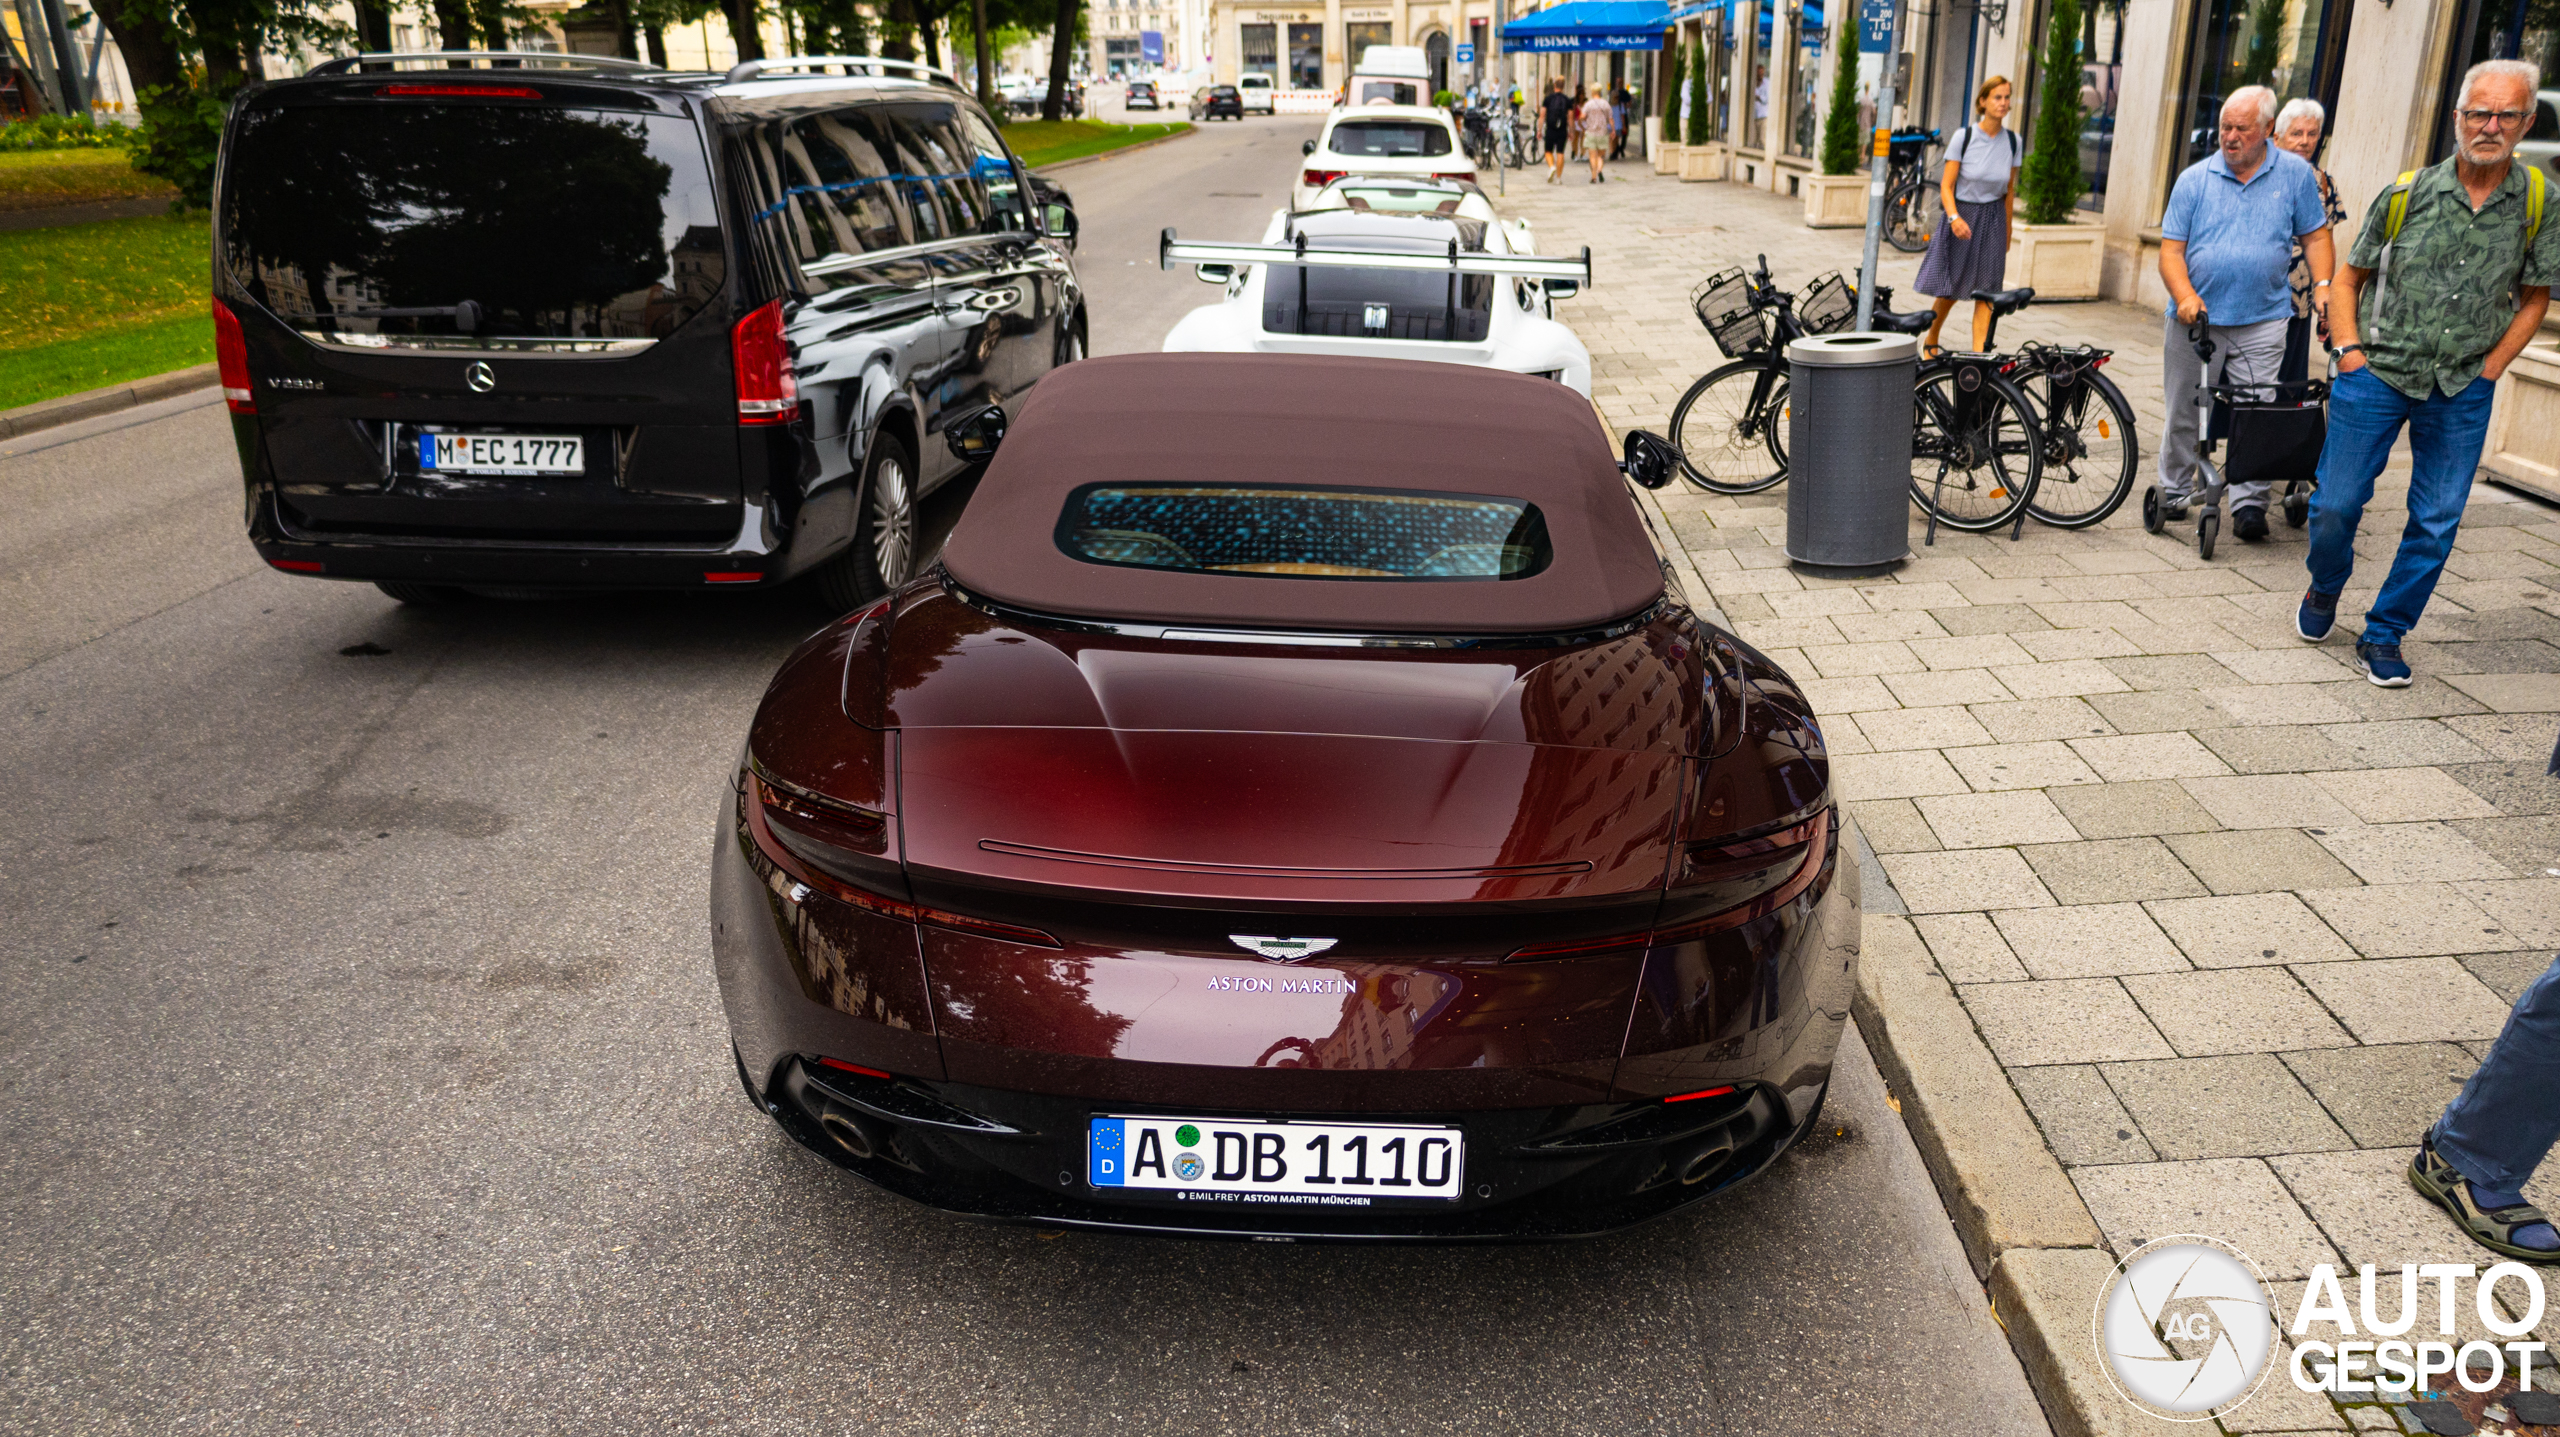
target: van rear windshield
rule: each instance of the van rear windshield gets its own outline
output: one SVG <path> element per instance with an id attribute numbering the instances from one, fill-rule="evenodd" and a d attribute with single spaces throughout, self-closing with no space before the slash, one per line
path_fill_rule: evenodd
<path id="1" fill-rule="evenodd" d="M 504 345 L 510 341 L 639 340 L 666 336 L 713 300 L 725 277 L 725 257 L 711 182 L 698 130 L 683 118 L 550 107 L 482 104 L 390 103 L 258 110 L 243 117 L 226 165 L 222 254 L 235 280 L 286 323 L 342 342 Z"/>

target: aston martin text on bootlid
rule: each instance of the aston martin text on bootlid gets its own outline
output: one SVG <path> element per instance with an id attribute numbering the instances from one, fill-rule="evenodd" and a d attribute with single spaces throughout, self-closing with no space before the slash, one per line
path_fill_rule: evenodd
<path id="1" fill-rule="evenodd" d="M 1854 862 L 1844 864 L 1821 731 L 1787 676 L 1683 601 L 1587 402 L 1559 384 L 1454 366 L 1390 360 L 1199 354 L 1094 359 L 1057 372 L 1010 419 L 992 409 L 957 427 L 951 443 L 998 448 L 938 567 L 806 642 L 778 673 L 754 720 L 715 845 L 714 945 L 743 1084 L 799 1144 L 887 1189 L 957 1213 L 1048 1223 L 1274 1237 L 1489 1238 L 1592 1234 L 1659 1215 L 1759 1172 L 1816 1120 L 1846 1012 L 1858 942 Z M 1658 484 L 1670 462 L 1632 435 L 1626 471 Z"/>

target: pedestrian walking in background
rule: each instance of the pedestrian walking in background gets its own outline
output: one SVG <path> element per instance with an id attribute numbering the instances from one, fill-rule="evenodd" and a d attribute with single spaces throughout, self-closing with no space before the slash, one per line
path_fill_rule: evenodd
<path id="1" fill-rule="evenodd" d="M 2523 991 L 2487 1057 L 2424 1137 L 2408 1171 L 2413 1187 L 2447 1212 L 2468 1237 L 2501 1256 L 2545 1264 L 2560 1263 L 2560 1234 L 2544 1212 L 2526 1203 L 2521 1190 L 2560 1137 L 2560 958 Z"/>
<path id="2" fill-rule="evenodd" d="M 1548 93 L 1541 101 L 1543 153 L 1549 169 L 1548 183 L 1560 183 L 1566 156 L 1573 103 L 1564 93 L 1564 80 L 1560 77 L 1550 81 Z"/>
<path id="3" fill-rule="evenodd" d="M 2288 383 L 2308 379 L 2311 345 L 2314 337 L 2326 338 L 2329 283 L 2313 278 L 2302 241 L 2294 240 L 2288 280 L 2293 293 L 2293 318 L 2289 326 L 2278 379 Z M 2332 176 L 2317 164 L 2316 158 L 2325 130 L 2325 113 L 2318 101 L 2306 97 L 2287 102 L 2279 113 L 2272 143 L 2311 164 L 2332 231 L 2333 254 L 2337 227 L 2348 219 Z"/>
<path id="4" fill-rule="evenodd" d="M 1932 237 L 1915 282 L 1917 291 L 1934 297 L 1935 318 L 1924 341 L 1925 350 L 1938 349 L 1941 332 L 1956 299 L 2003 287 L 2017 172 L 2024 154 L 2017 135 L 2004 127 L 2013 99 L 2009 80 L 1995 75 L 1982 83 L 1975 97 L 1975 123 L 1962 129 L 1948 152 L 1941 177 L 1941 204 L 1944 220 Z M 1975 303 L 1972 350 L 1981 352 L 1988 343 L 1992 320 L 1989 306 Z"/>
<path id="5" fill-rule="evenodd" d="M 1633 111 L 1634 97 L 1626 86 L 1621 82 L 1613 90 L 1611 97 L 1614 142 L 1608 158 L 1615 160 L 1622 158 Z"/>
<path id="6" fill-rule="evenodd" d="M 1616 131 L 1614 109 L 1606 94 L 1594 89 L 1583 104 L 1580 115 L 1582 141 L 1590 172 L 1588 183 L 1600 183 L 1606 180 L 1604 164 L 1612 147 Z"/>
<path id="7" fill-rule="evenodd" d="M 2353 543 L 2364 506 L 2404 424 L 2409 430 L 2413 463 L 2402 540 L 2356 644 L 2356 664 L 2377 686 L 2405 687 L 2413 677 L 2399 646 L 2423 613 L 2452 547 L 2485 439 L 2497 379 L 2535 335 L 2560 269 L 2560 226 L 2546 222 L 2553 185 L 2537 168 L 2512 164 L 2516 146 L 2535 115 L 2540 71 L 2526 61 L 2496 60 L 2472 66 L 2458 91 L 2456 152 L 2444 162 L 2410 174 L 2374 199 L 2335 289 L 2329 322 L 2341 356 L 2309 518 L 2309 585 L 2297 614 L 2297 635 L 2315 643 L 2327 637 L 2354 564 Z"/>
<path id="8" fill-rule="evenodd" d="M 2183 519 L 2199 474 L 2199 390 L 2219 382 L 2273 393 L 2294 306 L 2287 278 L 2297 240 L 2316 286 L 2330 281 L 2334 258 L 2329 222 L 2314 170 L 2302 157 L 2270 144 L 2278 113 L 2275 92 L 2264 86 L 2246 86 L 2233 93 L 2221 110 L 2217 151 L 2179 174 L 2163 217 L 2160 274 L 2172 300 L 2164 321 L 2163 379 L 2166 420 L 2159 461 L 2161 511 L 2165 520 Z M 2233 485 L 2229 492 L 2234 536 L 2253 544 L 2267 539 L 2266 507 L 2271 480 Z M 2189 332 L 2201 318 L 2216 352 L 2211 373 L 2197 354 Z"/>

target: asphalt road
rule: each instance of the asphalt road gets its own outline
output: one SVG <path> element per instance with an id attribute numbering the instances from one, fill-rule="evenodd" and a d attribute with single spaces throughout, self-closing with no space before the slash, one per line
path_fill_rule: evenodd
<path id="1" fill-rule="evenodd" d="M 2046 1430 L 1908 1140 L 1853 1034 L 1822 1136 L 1756 1183 L 1706 1208 L 1610 1240 L 1536 1248 L 1362 1250 L 1152 1241 L 969 1225 L 891 1199 L 800 1154 L 740 1097 L 707 956 L 705 879 L 716 801 L 764 678 L 813 620 L 786 597 L 696 595 L 403 610 L 368 587 L 285 578 L 256 564 L 240 535 L 237 480 L 221 409 L 198 395 L 0 448 L 0 1144 L 0 1429 L 14 1433 L 1014 1432 L 1065 1433 L 2026 1433 Z M 1259 120 L 1063 174 L 1083 208 L 1099 349 L 1142 348 L 1207 287 L 1150 269 L 1155 228 L 1257 232 L 1308 122 Z"/>

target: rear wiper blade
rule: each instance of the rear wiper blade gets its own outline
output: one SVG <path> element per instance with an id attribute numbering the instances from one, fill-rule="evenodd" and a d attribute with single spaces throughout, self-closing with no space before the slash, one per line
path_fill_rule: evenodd
<path id="1" fill-rule="evenodd" d="M 482 307 L 472 300 L 466 299 L 449 306 L 419 307 L 396 307 L 369 309 L 339 309 L 322 318 L 384 319 L 389 318 L 452 318 L 457 329 L 467 332 L 477 331 L 483 314 Z"/>

